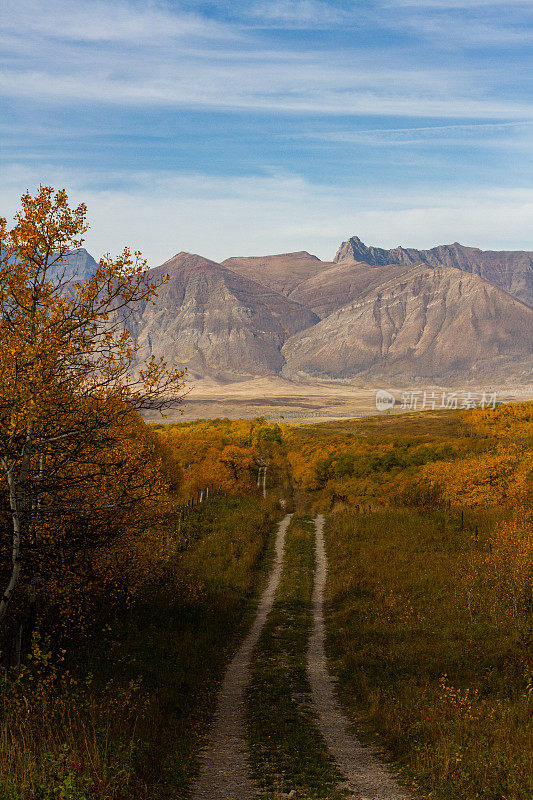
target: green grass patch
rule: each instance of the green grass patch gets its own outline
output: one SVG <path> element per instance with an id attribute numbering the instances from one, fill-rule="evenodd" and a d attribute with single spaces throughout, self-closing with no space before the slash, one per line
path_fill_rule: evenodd
<path id="1" fill-rule="evenodd" d="M 251 686 L 248 699 L 248 723 L 252 767 L 263 788 L 269 792 L 289 792 L 295 789 L 298 797 L 315 798 L 322 800 L 336 800 L 345 796 L 335 790 L 339 776 L 316 724 L 311 706 L 311 692 L 306 670 L 307 645 L 312 624 L 311 601 L 315 560 L 314 551 L 314 524 L 307 518 L 294 517 L 287 532 L 284 564 L 281 582 L 274 606 L 263 632 L 253 661 Z"/>
<path id="2" fill-rule="evenodd" d="M 352 717 L 360 720 L 363 736 L 374 737 L 403 768 L 404 775 L 415 779 L 427 797 L 443 800 L 530 800 L 533 796 L 533 709 L 531 703 L 531 639 L 519 639 L 511 627 L 495 623 L 492 613 L 493 588 L 472 576 L 468 565 L 493 522 L 486 513 L 468 521 L 468 529 L 462 530 L 456 516 L 444 513 L 422 514 L 412 510 L 387 509 L 362 516 L 349 511 L 332 515 L 327 521 L 326 536 L 330 570 L 328 584 L 329 611 L 328 624 L 329 650 L 334 670 L 339 677 L 342 698 Z M 478 522 L 479 542 L 472 539 L 472 527 Z"/>
<path id="3" fill-rule="evenodd" d="M 147 589 L 146 602 L 127 623 L 124 637 L 116 635 L 114 653 L 117 664 L 124 663 L 123 676 L 125 680 L 140 675 L 149 704 L 149 712 L 141 724 L 145 745 L 137 764 L 138 785 L 150 800 L 185 797 L 196 772 L 198 748 L 207 735 L 216 703 L 217 692 L 228 661 L 235 650 L 253 615 L 257 598 L 266 575 L 269 550 L 273 539 L 275 511 L 255 498 L 230 498 L 213 501 L 195 513 L 196 540 L 169 572 L 167 586 Z M 138 798 L 138 788 L 131 796 Z"/>

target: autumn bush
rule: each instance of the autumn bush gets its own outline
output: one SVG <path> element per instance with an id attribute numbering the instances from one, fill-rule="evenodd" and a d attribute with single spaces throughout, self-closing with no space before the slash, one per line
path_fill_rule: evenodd
<path id="1" fill-rule="evenodd" d="M 198 491 L 210 486 L 221 489 L 225 493 L 242 493 L 253 490 L 257 480 L 258 459 L 269 462 L 269 485 L 287 489 L 290 481 L 284 448 L 282 446 L 282 432 L 278 424 L 266 422 L 264 418 L 259 417 L 252 420 L 239 420 L 233 421 L 228 419 L 200 420 L 194 422 L 154 425 L 153 430 L 164 452 L 176 461 L 181 477 L 180 497 L 185 501 L 195 496 Z"/>

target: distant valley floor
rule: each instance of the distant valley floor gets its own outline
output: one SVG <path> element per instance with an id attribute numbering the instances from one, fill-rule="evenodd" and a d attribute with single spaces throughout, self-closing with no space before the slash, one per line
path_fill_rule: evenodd
<path id="1" fill-rule="evenodd" d="M 262 417 L 268 420 L 285 423 L 294 422 L 313 422 L 372 415 L 376 415 L 376 389 L 387 388 L 396 397 L 396 405 L 391 413 L 400 413 L 416 410 L 423 410 L 423 392 L 426 391 L 426 409 L 434 403 L 440 408 L 443 392 L 447 402 L 453 392 L 457 393 L 459 408 L 468 391 L 472 401 L 480 401 L 483 392 L 490 393 L 496 392 L 497 402 L 533 399 L 533 385 L 507 387 L 494 385 L 467 387 L 463 390 L 431 385 L 362 387 L 345 384 L 326 383 L 302 384 L 275 377 L 261 377 L 238 382 L 226 383 L 210 379 L 200 379 L 189 383 L 189 392 L 181 406 L 168 409 L 164 417 L 158 412 L 146 411 L 143 415 L 148 422 L 184 422 L 199 419 L 228 418 L 232 419 Z"/>

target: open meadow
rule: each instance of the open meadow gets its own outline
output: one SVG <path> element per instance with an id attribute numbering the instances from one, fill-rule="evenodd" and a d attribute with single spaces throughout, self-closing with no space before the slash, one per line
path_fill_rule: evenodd
<path id="1" fill-rule="evenodd" d="M 71 520 L 60 540 L 57 561 L 35 561 L 38 592 L 23 580 L 4 633 L 0 743 L 0 798 L 7 800 L 128 800 L 202 797 L 197 782 L 225 671 L 251 624 L 272 563 L 275 533 L 284 513 L 295 511 L 285 537 L 280 578 L 246 669 L 239 710 L 246 782 L 234 797 L 294 797 L 323 800 L 357 797 L 357 782 L 339 754 L 347 742 L 359 753 L 373 752 L 372 775 L 391 791 L 383 797 L 446 800 L 529 800 L 533 792 L 532 513 L 533 403 L 521 403 L 486 410 L 436 411 L 289 425 L 254 419 L 221 419 L 147 425 L 138 418 L 127 435 L 154 487 L 116 527 L 103 515 L 96 536 L 88 541 L 71 535 L 87 516 Z M 329 713 L 340 721 L 331 744 L 310 665 L 310 636 L 317 637 L 313 588 L 316 577 L 315 530 L 317 514 L 325 515 L 325 661 L 319 665 L 337 697 Z M 206 769 L 225 773 L 224 751 Z M 267 467 L 265 499 L 257 477 Z"/>

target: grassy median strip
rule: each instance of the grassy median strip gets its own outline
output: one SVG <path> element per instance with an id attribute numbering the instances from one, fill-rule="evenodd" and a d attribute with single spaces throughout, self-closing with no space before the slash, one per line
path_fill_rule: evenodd
<path id="1" fill-rule="evenodd" d="M 336 800 L 344 796 L 335 789 L 339 776 L 316 724 L 311 706 L 311 693 L 306 671 L 306 656 L 308 640 L 312 624 L 311 602 L 314 566 L 314 525 L 308 518 L 294 517 L 287 534 L 283 574 L 273 610 L 264 629 L 252 666 L 252 678 L 248 707 L 249 737 L 252 766 L 262 787 L 276 797 L 294 790 L 297 797 L 316 798 L 323 800 Z"/>

